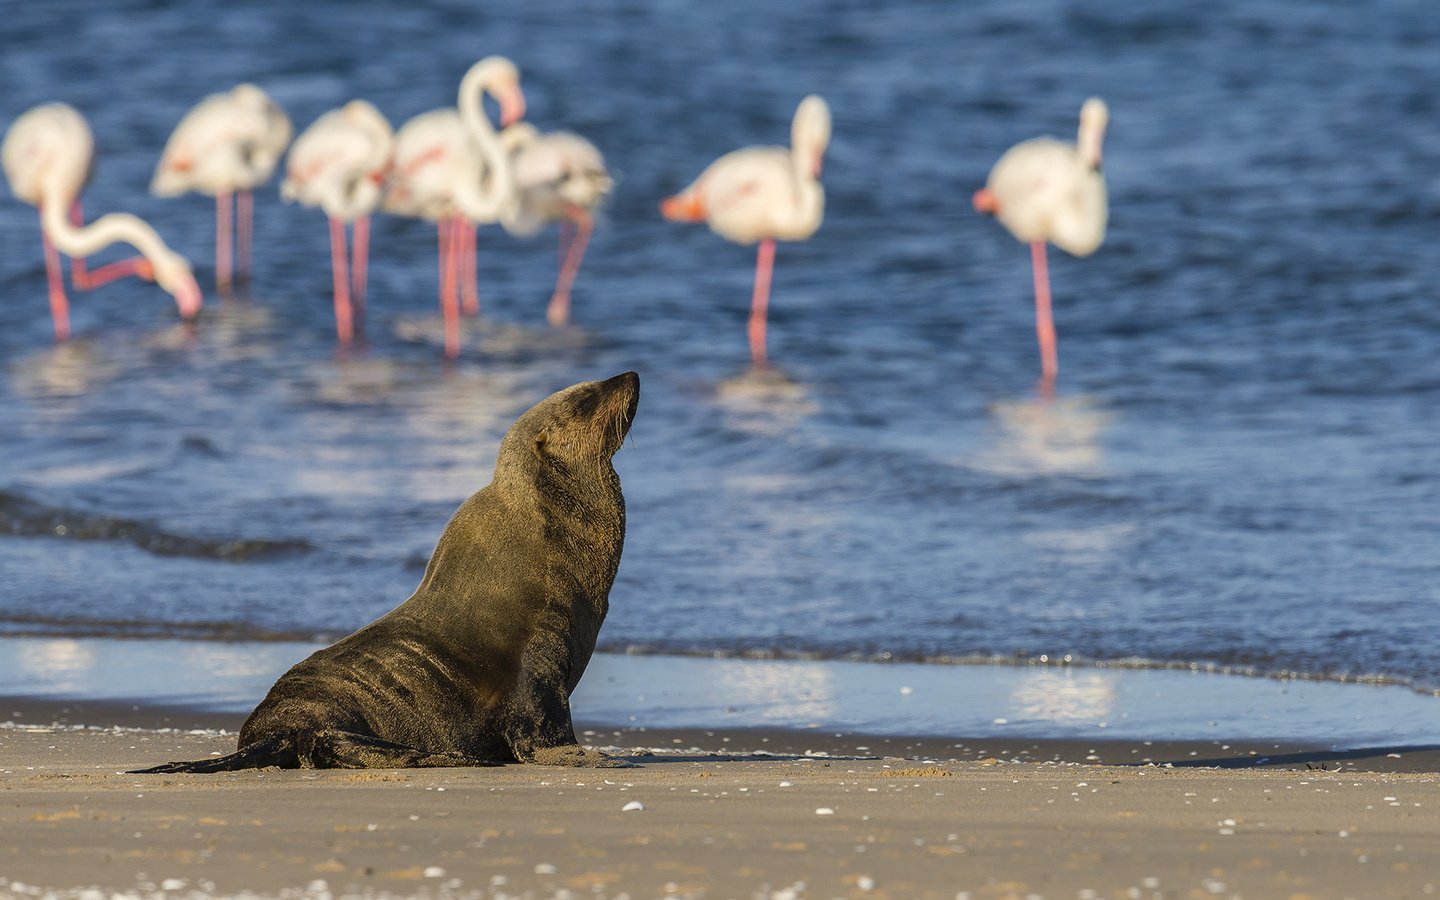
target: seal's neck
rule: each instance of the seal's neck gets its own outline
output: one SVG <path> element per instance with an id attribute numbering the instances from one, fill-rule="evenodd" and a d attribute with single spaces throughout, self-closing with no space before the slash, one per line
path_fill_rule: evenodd
<path id="1" fill-rule="evenodd" d="M 535 491 L 548 554 L 547 572 L 553 580 L 578 583 L 586 596 L 598 600 L 603 616 L 610 588 L 617 572 L 625 534 L 625 506 L 618 475 L 609 461 L 597 462 L 600 472 L 573 472 L 564 463 L 553 462 L 537 471 Z"/>

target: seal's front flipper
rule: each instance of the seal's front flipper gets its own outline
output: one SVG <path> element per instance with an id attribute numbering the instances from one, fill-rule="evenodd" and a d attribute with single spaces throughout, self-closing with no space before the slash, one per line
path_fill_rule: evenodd
<path id="1" fill-rule="evenodd" d="M 502 762 L 482 760 L 456 753 L 432 752 L 388 741 L 368 735 L 334 729 L 321 729 L 307 736 L 301 763 L 309 768 L 394 768 L 499 766 Z"/>
<path id="2" fill-rule="evenodd" d="M 274 735 L 241 748 L 235 752 L 224 756 L 208 759 L 184 762 L 174 762 L 138 770 L 131 770 L 126 774 L 158 774 L 195 773 L 199 774 L 267 767 L 296 768 L 300 766 L 294 741 L 287 735 Z"/>
<path id="3" fill-rule="evenodd" d="M 504 737 L 516 759 L 523 763 L 543 765 L 593 768 L 626 768 L 634 765 L 602 752 L 581 747 L 575 736 L 566 694 L 562 685 L 532 683 L 531 688 L 535 696 L 532 705 L 513 711 Z"/>

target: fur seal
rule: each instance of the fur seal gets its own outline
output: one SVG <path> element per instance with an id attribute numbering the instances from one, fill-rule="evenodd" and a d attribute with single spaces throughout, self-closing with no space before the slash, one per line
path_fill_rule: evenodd
<path id="1" fill-rule="evenodd" d="M 160 765 L 136 773 L 202 773 L 272 766 L 287 768 L 382 768 L 497 765 L 514 761 L 559 765 L 622 764 L 577 744 L 568 702 L 592 655 L 623 549 L 625 510 L 620 481 L 610 461 L 628 433 L 639 399 L 639 375 L 629 371 L 603 381 L 585 382 L 555 393 L 520 416 L 502 440 L 492 482 L 462 503 L 441 535 L 419 587 L 406 601 L 381 618 L 295 665 L 278 679 L 241 728 L 237 752 L 217 758 Z"/>

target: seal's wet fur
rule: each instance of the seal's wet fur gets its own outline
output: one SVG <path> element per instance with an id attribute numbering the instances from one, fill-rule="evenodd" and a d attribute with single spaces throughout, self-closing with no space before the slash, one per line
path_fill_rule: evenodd
<path id="1" fill-rule="evenodd" d="M 621 556 L 625 531 L 625 504 L 611 460 L 628 432 L 639 398 L 639 375 L 628 372 L 603 381 L 582 383 L 553 394 L 521 416 L 502 440 L 492 483 L 469 498 L 447 524 L 416 593 L 390 613 L 294 666 L 280 678 L 241 728 L 238 752 L 213 759 L 172 763 L 139 771 L 148 773 L 211 772 L 258 767 L 344 768 L 496 765 L 514 761 L 567 765 L 604 765 L 609 758 L 577 746 L 568 701 L 591 656 Z"/>

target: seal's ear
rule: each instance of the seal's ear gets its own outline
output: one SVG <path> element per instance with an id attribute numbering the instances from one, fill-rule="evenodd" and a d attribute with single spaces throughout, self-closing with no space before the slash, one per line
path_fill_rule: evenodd
<path id="1" fill-rule="evenodd" d="M 535 436 L 535 452 L 537 456 L 542 456 L 545 451 L 545 447 L 548 440 L 548 433 L 542 431 Z"/>

